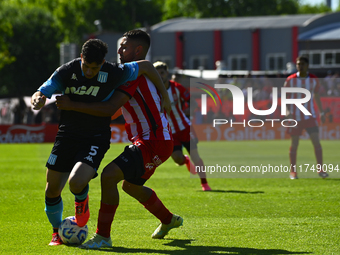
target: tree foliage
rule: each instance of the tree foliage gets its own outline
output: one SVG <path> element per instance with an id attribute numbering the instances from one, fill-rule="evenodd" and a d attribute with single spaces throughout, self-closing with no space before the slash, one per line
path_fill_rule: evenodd
<path id="1" fill-rule="evenodd" d="M 185 17 L 205 18 L 214 17 L 231 17 L 250 16 L 271 15 L 294 14 L 298 12 L 298 0 L 262 0 L 260 5 L 259 1 L 249 0 L 207 0 L 203 1 L 199 0 L 166 0 L 163 6 L 164 15 L 163 19 L 186 16 Z"/>
<path id="2" fill-rule="evenodd" d="M 72 42 L 81 45 L 89 34 L 97 31 L 94 21 L 98 19 L 102 20 L 102 25 L 105 30 L 124 32 L 130 29 L 144 25 L 148 22 L 158 23 L 161 19 L 161 7 L 150 0 L 2 0 L 0 4 L 0 31 L 2 35 L 0 39 L 0 96 L 31 95 L 49 76 L 59 66 L 59 46 L 61 42 Z"/>
<path id="3" fill-rule="evenodd" d="M 56 26 L 54 17 L 44 9 L 39 7 L 34 7 L 18 8 L 14 5 L 3 5 L 1 9 L 1 17 L 8 21 L 12 26 L 13 35 L 3 38 L 9 53 L 13 61 L 5 66 L 0 71 L 0 95 L 27 95 L 32 94 L 35 90 L 43 81 L 47 79 L 49 74 L 54 70 L 59 60 L 59 53 L 57 43 L 60 42 L 59 31 Z"/>
<path id="4" fill-rule="evenodd" d="M 2 35 L 0 38 L 0 70 L 6 65 L 7 65 L 15 61 L 15 57 L 10 55 L 10 53 L 8 49 L 8 44 L 5 42 L 13 35 L 12 26 L 8 20 L 6 20 L 0 13 L 0 34 Z"/>
<path id="5" fill-rule="evenodd" d="M 331 12 L 331 8 L 326 5 L 322 3 L 321 4 L 313 5 L 307 4 L 301 5 L 300 4 L 298 13 L 303 14 L 315 14 L 320 13 Z"/>
<path id="6" fill-rule="evenodd" d="M 179 17 L 207 18 L 214 17 L 231 17 L 254 16 L 279 15 L 292 14 L 322 13 L 331 11 L 331 9 L 324 4 L 315 5 L 301 4 L 299 0 L 263 0 L 259 1 L 249 0 L 164 0 L 163 3 L 163 20 Z"/>

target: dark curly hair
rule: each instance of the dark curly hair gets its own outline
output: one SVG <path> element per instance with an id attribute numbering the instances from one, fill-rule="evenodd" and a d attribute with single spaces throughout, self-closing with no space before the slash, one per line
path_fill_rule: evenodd
<path id="1" fill-rule="evenodd" d="M 91 63 L 96 62 L 99 66 L 103 61 L 108 51 L 108 45 L 104 42 L 98 39 L 90 39 L 83 44 L 81 52 L 84 59 L 87 63 Z"/>

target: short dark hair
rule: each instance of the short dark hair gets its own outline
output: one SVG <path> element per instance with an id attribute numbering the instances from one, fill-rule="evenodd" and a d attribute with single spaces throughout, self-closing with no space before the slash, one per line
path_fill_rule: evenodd
<path id="1" fill-rule="evenodd" d="M 102 63 L 108 51 L 108 45 L 104 42 L 99 39 L 89 39 L 83 44 L 81 52 L 83 57 L 86 62 L 91 63 L 96 62 L 94 63 L 100 64 Z"/>
<path id="2" fill-rule="evenodd" d="M 298 57 L 297 56 L 296 63 L 299 59 L 299 61 L 302 61 L 308 64 L 309 64 L 309 60 L 307 56 L 303 55 L 302 55 Z"/>
<path id="3" fill-rule="evenodd" d="M 145 55 L 148 51 L 151 43 L 150 35 L 144 31 L 139 29 L 135 29 L 124 33 L 123 36 L 129 39 L 136 41 L 142 45 L 145 52 L 144 51 Z"/>

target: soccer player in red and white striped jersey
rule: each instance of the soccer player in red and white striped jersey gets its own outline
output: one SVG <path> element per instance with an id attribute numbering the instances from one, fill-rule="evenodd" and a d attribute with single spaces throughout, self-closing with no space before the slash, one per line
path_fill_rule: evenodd
<path id="1" fill-rule="evenodd" d="M 310 91 L 312 96 L 310 101 L 304 104 L 304 107 L 313 115 L 305 115 L 294 105 L 289 105 L 287 108 L 287 117 L 291 119 L 295 119 L 298 123 L 296 127 L 292 127 L 288 128 L 287 132 L 291 137 L 291 145 L 289 153 L 291 166 L 290 179 L 297 179 L 296 165 L 297 151 L 300 136 L 305 128 L 308 133 L 313 145 L 317 163 L 321 166 L 323 163 L 322 148 L 319 137 L 318 123 L 314 103 L 316 103 L 320 113 L 322 123 L 326 122 L 319 94 L 320 84 L 316 76 L 308 72 L 309 62 L 308 58 L 301 56 L 296 59 L 297 73 L 290 75 L 286 80 L 284 87 L 291 87 L 304 88 Z M 301 98 L 301 94 L 295 93 L 291 93 L 287 98 Z M 320 171 L 319 176 L 323 178 L 329 177 L 326 172 Z"/>
<path id="2" fill-rule="evenodd" d="M 191 173 L 196 174 L 195 166 L 200 166 L 204 167 L 204 164 L 198 152 L 197 146 L 198 140 L 190 121 L 182 109 L 183 103 L 190 103 L 190 94 L 187 89 L 175 81 L 169 80 L 169 76 L 167 64 L 158 60 L 153 64 L 159 73 L 168 92 L 170 100 L 172 103 L 172 110 L 168 118 L 171 128 L 174 140 L 174 150 L 171 156 L 175 162 L 179 165 L 185 164 L 188 169 Z M 207 181 L 205 173 L 199 172 L 201 183 L 202 191 L 210 191 L 211 189 Z M 193 165 L 188 156 L 183 154 L 182 149 L 183 145 L 190 155 Z"/>

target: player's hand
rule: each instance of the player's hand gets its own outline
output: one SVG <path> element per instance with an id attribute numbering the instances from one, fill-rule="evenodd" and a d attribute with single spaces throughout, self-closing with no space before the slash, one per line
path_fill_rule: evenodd
<path id="1" fill-rule="evenodd" d="M 46 96 L 37 94 L 33 96 L 31 102 L 32 105 L 34 110 L 40 110 L 45 104 L 46 100 Z"/>
<path id="2" fill-rule="evenodd" d="M 68 96 L 66 95 L 62 95 L 60 96 L 56 96 L 56 105 L 58 109 L 63 110 L 72 110 L 72 102 Z"/>
<path id="3" fill-rule="evenodd" d="M 166 98 L 162 98 L 161 104 L 161 108 L 164 109 L 165 109 L 166 112 L 169 116 L 170 114 L 172 109 L 171 108 L 171 102 L 169 98 L 167 96 Z"/>

